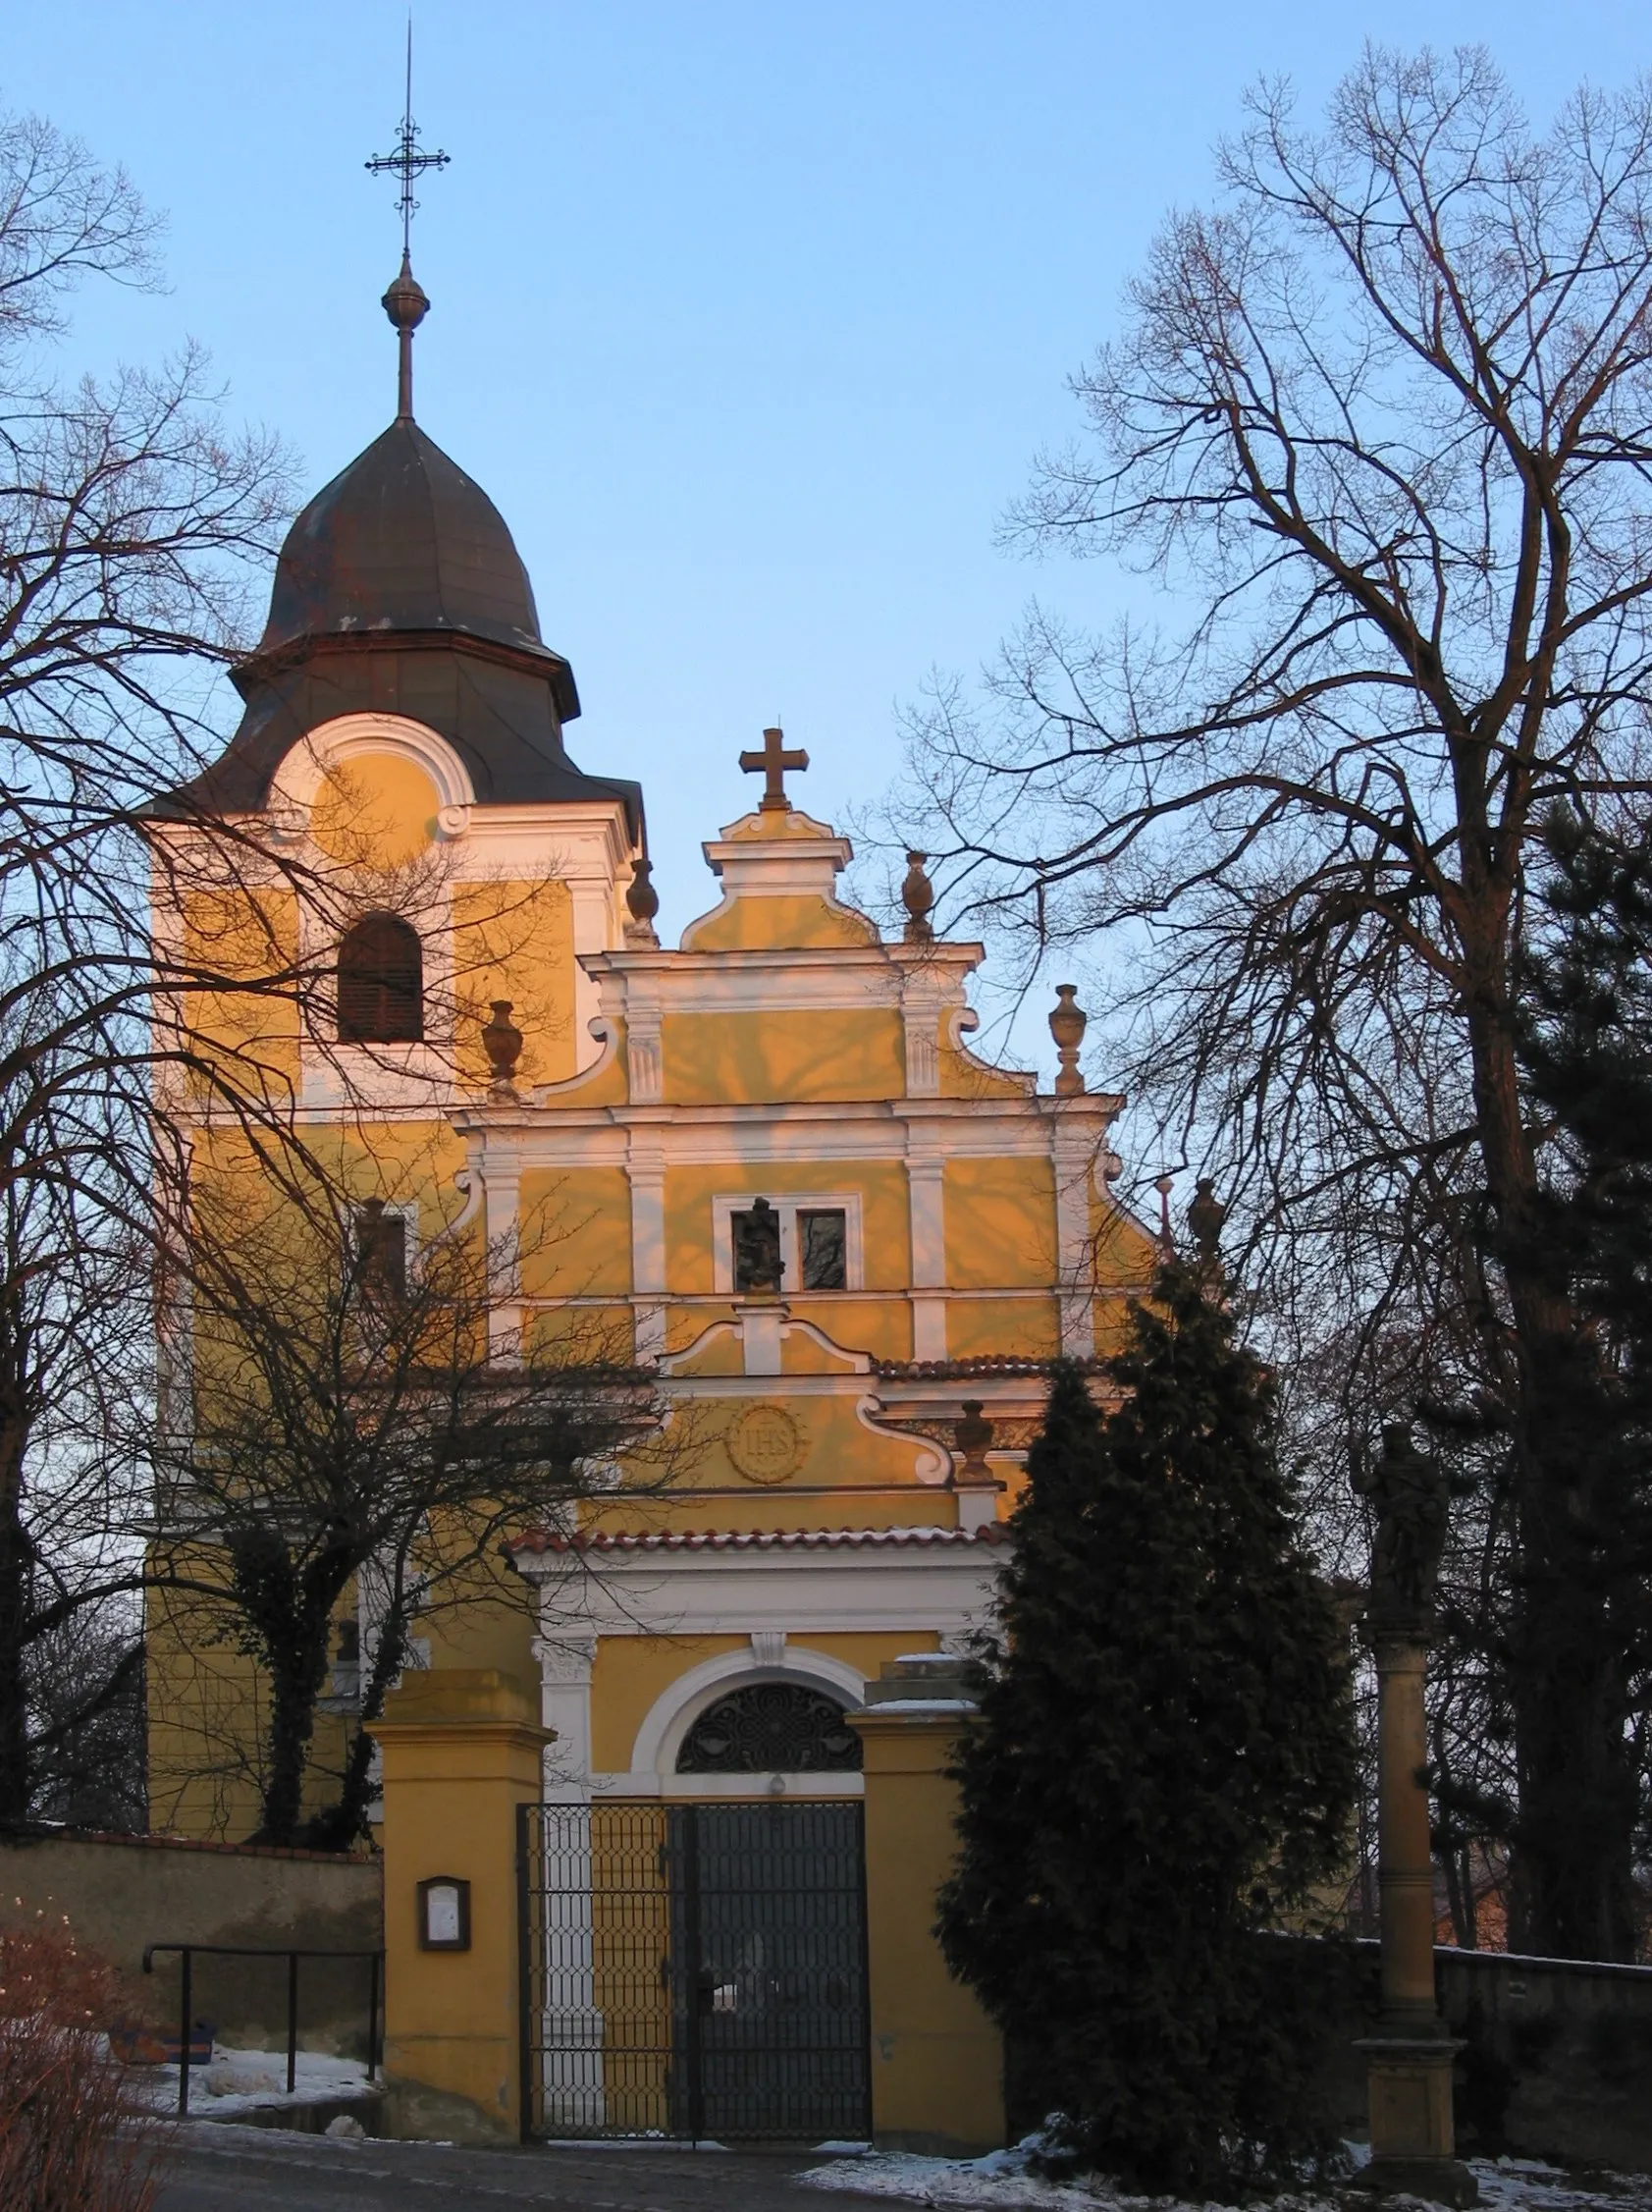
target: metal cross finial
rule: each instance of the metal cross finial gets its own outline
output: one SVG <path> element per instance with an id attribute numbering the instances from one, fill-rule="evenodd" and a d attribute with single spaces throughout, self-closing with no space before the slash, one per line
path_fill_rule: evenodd
<path id="1" fill-rule="evenodd" d="M 764 730 L 764 745 L 762 751 L 742 751 L 738 764 L 744 773 L 764 773 L 767 780 L 760 811 L 789 811 L 791 803 L 784 790 L 783 776 L 788 771 L 805 771 L 809 765 L 809 755 L 801 748 L 786 749 L 781 728 L 772 728 Z"/>
<path id="2" fill-rule="evenodd" d="M 426 151 L 418 145 L 418 130 L 411 113 L 412 23 L 409 14 L 406 43 L 406 69 L 404 114 L 392 154 L 369 157 L 363 166 L 375 175 L 393 171 L 400 177 L 400 190 L 398 202 L 403 222 L 403 259 L 410 253 L 410 221 L 419 204 L 413 193 L 413 179 L 422 172 L 448 166 L 451 158 L 444 150 Z"/>

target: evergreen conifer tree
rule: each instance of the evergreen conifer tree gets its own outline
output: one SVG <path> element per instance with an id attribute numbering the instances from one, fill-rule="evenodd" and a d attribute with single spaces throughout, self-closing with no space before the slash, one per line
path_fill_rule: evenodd
<path id="1" fill-rule="evenodd" d="M 1572 1930 L 1580 1955 L 1624 1960 L 1636 1956 L 1644 1914 L 1633 1869 L 1648 1841 L 1645 1718 L 1652 1688 L 1652 836 L 1615 835 L 1564 808 L 1545 824 L 1545 846 L 1554 865 L 1544 902 L 1555 925 L 1523 966 L 1519 1047 L 1529 1109 L 1548 1137 L 1543 1187 L 1526 1235 L 1525 1265 L 1578 1318 L 1573 1332 L 1550 1345 L 1543 1391 L 1566 1440 L 1550 1450 L 1556 1477 L 1546 1514 L 1526 1514 L 1519 1528 L 1511 1639 L 1520 1668 L 1564 1682 L 1572 1724 L 1546 1763 L 1563 1786 L 1536 1802 L 1523 1790 L 1514 1832 L 1517 1881 L 1528 1881 L 1531 1845 L 1542 1867 L 1565 1870 L 1570 1848 L 1611 1876 L 1587 1892 L 1599 1917 Z M 1577 1900 L 1536 1898 L 1528 1915 L 1550 1925 Z"/>
<path id="2" fill-rule="evenodd" d="M 1346 1637 L 1294 1531 L 1292 1487 L 1275 1457 L 1271 1383 L 1199 1273 L 1172 1263 L 1134 1314 L 1129 1343 L 1110 1368 L 1123 1401 L 1103 1419 L 1076 1366 L 1058 1366 L 1014 1529 L 998 1631 L 987 1648 L 979 1714 L 959 1753 L 961 1858 L 942 1896 L 939 1931 L 950 1963 L 1006 2031 L 1012 2101 L 1030 2113 L 1059 2110 L 1062 2147 L 1134 2186 L 1186 2193 L 1286 2176 L 1325 2156 L 1333 2141 L 1313 2085 L 1313 1948 L 1270 1944 L 1260 1937 L 1345 1863 L 1355 1784 Z"/>

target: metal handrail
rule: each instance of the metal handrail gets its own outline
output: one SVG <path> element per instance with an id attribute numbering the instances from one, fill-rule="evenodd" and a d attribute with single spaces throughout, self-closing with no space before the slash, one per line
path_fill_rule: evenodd
<path id="1" fill-rule="evenodd" d="M 171 1953 L 181 1956 L 180 2116 L 188 2114 L 192 1996 L 192 1960 L 197 1955 L 247 1958 L 285 1958 L 288 1962 L 287 2094 L 294 2093 L 296 2065 L 298 1960 L 369 1960 L 371 1967 L 368 2032 L 368 2081 L 375 2079 L 380 2058 L 380 2001 L 385 1954 L 383 1949 L 335 1951 L 283 1947 L 247 1947 L 190 1943 L 157 1942 L 146 1946 L 142 1956 L 142 1972 L 152 1973 L 157 1953 Z"/>

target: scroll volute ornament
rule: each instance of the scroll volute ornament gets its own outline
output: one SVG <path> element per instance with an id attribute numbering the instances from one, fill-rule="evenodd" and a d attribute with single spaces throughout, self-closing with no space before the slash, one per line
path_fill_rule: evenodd
<path id="1" fill-rule="evenodd" d="M 1048 1017 L 1048 1027 L 1058 1050 L 1060 1068 L 1053 1087 L 1057 1096 L 1083 1095 L 1086 1088 L 1085 1079 L 1078 1065 L 1079 1052 L 1088 1025 L 1088 1015 L 1076 1003 L 1077 985 L 1065 984 L 1056 987 L 1057 1004 Z"/>
<path id="2" fill-rule="evenodd" d="M 481 1029 L 481 1038 L 489 1058 L 493 1087 L 506 1091 L 511 1087 L 523 1046 L 523 1032 L 510 1021 L 513 1001 L 495 999 L 492 1003 L 492 1019 Z"/>

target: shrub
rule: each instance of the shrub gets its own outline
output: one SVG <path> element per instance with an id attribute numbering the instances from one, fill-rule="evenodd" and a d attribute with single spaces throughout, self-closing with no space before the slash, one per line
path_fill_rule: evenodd
<path id="1" fill-rule="evenodd" d="M 157 2190 L 165 2129 L 148 2111 L 132 2105 L 124 2072 L 110 2055 L 107 2031 L 126 2009 L 117 1975 L 106 1963 L 80 1948 L 66 1920 L 51 1922 L 38 1914 L 32 1923 L 0 1928 L 0 2204 L 9 2212 L 148 2212 Z"/>

